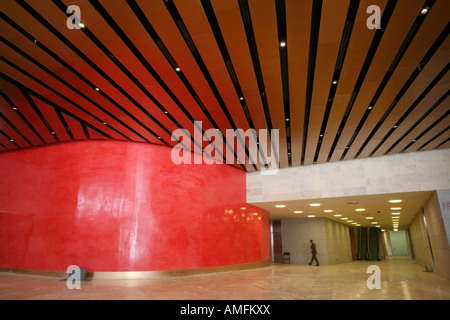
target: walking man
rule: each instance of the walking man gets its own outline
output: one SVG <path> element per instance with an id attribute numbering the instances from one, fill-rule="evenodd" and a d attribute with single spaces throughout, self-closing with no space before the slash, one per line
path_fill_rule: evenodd
<path id="1" fill-rule="evenodd" d="M 312 241 L 314 240 L 310 240 L 310 244 L 311 244 L 310 248 L 311 248 L 312 257 L 310 262 L 309 265 L 311 265 L 314 259 L 316 262 L 316 266 L 319 266 L 319 262 L 316 256 L 317 252 L 316 248 L 316 244 Z"/>

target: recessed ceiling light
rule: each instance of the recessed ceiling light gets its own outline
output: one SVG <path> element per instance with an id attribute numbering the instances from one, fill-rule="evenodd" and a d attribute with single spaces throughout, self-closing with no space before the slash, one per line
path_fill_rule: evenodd
<path id="1" fill-rule="evenodd" d="M 275 205 L 275 207 L 279 208 L 283 208 L 287 206 L 285 205 Z"/>
<path id="2" fill-rule="evenodd" d="M 287 46 L 285 45 L 287 44 L 283 41 L 284 42 L 280 42 L 280 46 L 283 47 Z"/>
<path id="3" fill-rule="evenodd" d="M 12 142 L 14 142 L 14 140 L 12 139 L 9 140 Z"/>
<path id="4" fill-rule="evenodd" d="M 370 220 L 374 218 L 372 217 L 366 217 L 366 219 Z"/>
<path id="5" fill-rule="evenodd" d="M 100 91 L 100 90 L 97 86 L 95 89 L 96 91 Z"/>
<path id="6" fill-rule="evenodd" d="M 239 98 L 241 101 L 245 99 L 242 97 Z"/>
<path id="7" fill-rule="evenodd" d="M 402 213 L 398 212 L 393 212 L 390 214 L 395 215 L 399 215 Z"/>
<path id="8" fill-rule="evenodd" d="M 106 125 L 106 122 L 103 122 L 103 125 Z"/>
<path id="9" fill-rule="evenodd" d="M 333 212 L 333 210 L 324 210 L 324 212 L 329 212 L 327 213 L 332 212 Z"/>
<path id="10" fill-rule="evenodd" d="M 310 218 L 314 218 L 316 216 L 314 215 L 309 215 L 306 217 Z"/>
<path id="11" fill-rule="evenodd" d="M 339 214 L 334 214 L 333 216 L 337 217 L 341 217 L 343 215 Z"/>
<path id="12" fill-rule="evenodd" d="M 344 217 L 345 218 L 341 218 L 341 220 L 348 220 L 348 218 Z"/>
<path id="13" fill-rule="evenodd" d="M 359 201 L 349 201 L 351 202 L 347 202 L 347 204 L 359 204 Z"/>
<path id="14" fill-rule="evenodd" d="M 55 132 L 52 131 L 51 134 L 54 135 L 55 135 Z"/>
<path id="15" fill-rule="evenodd" d="M 79 27 L 81 28 L 85 28 L 85 25 L 83 23 L 79 23 Z"/>
<path id="16" fill-rule="evenodd" d="M 16 107 L 12 107 L 14 108 L 12 109 L 17 111 L 19 109 Z"/>
<path id="17" fill-rule="evenodd" d="M 382 226 L 379 225 L 374 226 L 378 228 Z"/>
<path id="18" fill-rule="evenodd" d="M 242 210 L 246 210 L 246 207 L 241 207 Z"/>
<path id="19" fill-rule="evenodd" d="M 311 205 L 309 206 L 316 207 L 322 205 L 319 203 L 312 203 L 308 205 Z"/>
<path id="20" fill-rule="evenodd" d="M 352 222 L 353 226 L 354 225 L 358 224 L 356 222 Z"/>
<path id="21" fill-rule="evenodd" d="M 423 15 L 427 13 L 428 13 L 429 9 L 427 8 L 423 8 L 420 13 Z"/>
<path id="22" fill-rule="evenodd" d="M 358 208 L 360 209 L 355 209 L 355 211 L 361 212 L 367 210 L 363 208 Z"/>
<path id="23" fill-rule="evenodd" d="M 331 83 L 336 84 L 339 82 L 335 80 Z"/>
<path id="24" fill-rule="evenodd" d="M 294 211 L 294 213 L 299 213 L 297 214 L 302 213 L 303 213 L 303 211 Z"/>
<path id="25" fill-rule="evenodd" d="M 391 208 L 389 209 L 391 210 L 401 210 L 401 207 L 393 207 Z"/>
<path id="26" fill-rule="evenodd" d="M 350 223 L 354 221 L 352 220 L 348 220 L 349 221 L 346 221 Z"/>
<path id="27" fill-rule="evenodd" d="M 402 200 L 396 199 L 392 200 L 389 200 L 390 203 L 398 203 L 402 202 Z"/>
<path id="28" fill-rule="evenodd" d="M 178 72 L 182 70 L 178 67 L 176 67 L 175 70 L 176 71 Z"/>
<path id="29" fill-rule="evenodd" d="M 371 224 L 378 224 L 378 222 L 371 222 Z"/>
<path id="30" fill-rule="evenodd" d="M 161 140 L 161 137 L 160 136 L 156 137 L 160 140 Z"/>

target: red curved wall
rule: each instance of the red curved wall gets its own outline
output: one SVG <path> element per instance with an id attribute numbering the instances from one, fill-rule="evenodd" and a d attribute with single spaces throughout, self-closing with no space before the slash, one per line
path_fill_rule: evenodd
<path id="1" fill-rule="evenodd" d="M 193 269 L 263 261 L 270 258 L 269 220 L 267 212 L 259 208 L 246 204 L 246 173 L 227 165 L 210 165 L 204 164 L 176 165 L 171 162 L 171 148 L 140 143 L 109 141 L 82 141 L 35 148 L 0 154 L 0 268 L 9 268 L 64 271 L 74 264 L 88 271 L 147 271 Z"/>

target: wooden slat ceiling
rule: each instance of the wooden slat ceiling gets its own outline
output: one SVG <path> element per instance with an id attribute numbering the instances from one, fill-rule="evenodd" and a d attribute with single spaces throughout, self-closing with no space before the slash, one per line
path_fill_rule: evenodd
<path id="1" fill-rule="evenodd" d="M 449 147 L 449 59 L 450 55 L 449 24 L 450 0 L 301 0 L 32 0 L 2 0 L 0 7 L 0 152 L 73 140 L 108 139 L 175 146 L 179 143 L 171 139 L 172 132 L 179 128 L 187 129 L 193 137 L 184 143 L 195 152 L 210 145 L 200 135 L 207 130 L 254 129 L 279 130 L 278 155 L 280 168 Z M 245 140 L 246 164 L 232 164 L 249 172 L 261 169 L 265 162 L 249 161 L 250 144 L 262 137 L 255 137 Z M 66 11 L 69 5 L 78 5 L 84 29 L 69 29 L 66 23 L 69 16 Z M 371 4 L 381 8 L 382 21 L 379 29 L 369 29 L 365 23 L 371 14 L 366 11 Z M 227 149 L 237 158 L 240 142 L 224 141 L 222 155 L 215 153 L 214 157 L 224 160 Z M 194 121 L 202 121 L 202 129 L 194 127 Z"/>

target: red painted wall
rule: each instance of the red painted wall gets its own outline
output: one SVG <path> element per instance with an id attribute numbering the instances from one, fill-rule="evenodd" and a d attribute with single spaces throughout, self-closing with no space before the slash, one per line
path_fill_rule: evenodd
<path id="1" fill-rule="evenodd" d="M 266 211 L 245 203 L 246 195 L 245 172 L 227 165 L 175 165 L 170 161 L 171 148 L 140 143 L 109 141 L 82 141 L 34 148 L 0 154 L 0 267 L 26 269 L 65 271 L 69 265 L 75 264 L 88 271 L 142 271 L 191 269 L 247 263 L 270 259 L 269 218 Z"/>

